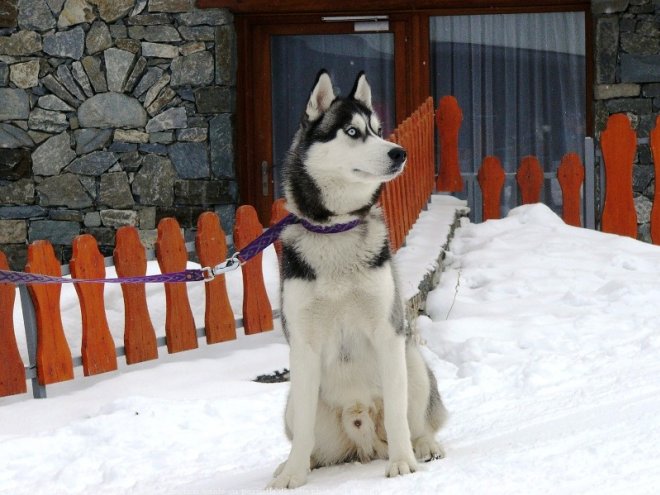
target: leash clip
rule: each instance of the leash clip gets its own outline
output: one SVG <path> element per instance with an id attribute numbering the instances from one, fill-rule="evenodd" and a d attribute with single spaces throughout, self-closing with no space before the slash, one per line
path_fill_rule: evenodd
<path id="1" fill-rule="evenodd" d="M 201 269 L 204 274 L 204 281 L 209 282 L 215 279 L 216 276 L 235 270 L 241 266 L 240 260 L 238 257 L 239 253 L 237 251 L 232 257 L 217 265 L 213 267 L 204 267 Z"/>

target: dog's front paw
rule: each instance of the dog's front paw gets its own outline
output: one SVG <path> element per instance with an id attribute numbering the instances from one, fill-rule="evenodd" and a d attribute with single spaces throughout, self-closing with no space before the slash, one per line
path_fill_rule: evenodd
<path id="1" fill-rule="evenodd" d="M 416 458 L 421 461 L 426 462 L 446 457 L 444 451 L 437 441 L 431 437 L 419 437 L 414 443 L 414 450 Z"/>
<path id="2" fill-rule="evenodd" d="M 284 465 L 280 465 L 276 471 L 274 479 L 268 484 L 267 489 L 291 489 L 300 487 L 306 483 L 307 474 L 305 470 L 298 472 L 292 472 L 286 469 L 285 462 Z"/>
<path id="3" fill-rule="evenodd" d="M 283 471 L 285 466 L 286 466 L 286 461 L 284 462 L 282 462 L 276 469 L 273 474 L 274 479 L 275 478 L 279 476 Z"/>
<path id="4" fill-rule="evenodd" d="M 390 461 L 388 468 L 386 473 L 387 477 L 394 477 L 414 473 L 417 469 L 417 463 L 413 460 L 408 460 L 403 459 L 397 460 Z"/>

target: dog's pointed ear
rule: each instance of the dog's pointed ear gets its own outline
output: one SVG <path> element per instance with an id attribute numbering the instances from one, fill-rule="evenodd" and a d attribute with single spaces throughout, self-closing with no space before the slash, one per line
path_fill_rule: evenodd
<path id="1" fill-rule="evenodd" d="M 309 120 L 312 121 L 316 120 L 329 108 L 331 104 L 336 98 L 333 89 L 332 82 L 329 75 L 325 70 L 321 70 L 318 75 L 316 83 L 313 89 L 312 89 L 306 109 L 306 114 Z"/>
<path id="2" fill-rule="evenodd" d="M 365 73 L 362 70 L 358 75 L 353 89 L 351 93 L 351 97 L 365 105 L 368 109 L 373 110 L 372 105 L 372 95 L 371 88 L 367 80 Z"/>

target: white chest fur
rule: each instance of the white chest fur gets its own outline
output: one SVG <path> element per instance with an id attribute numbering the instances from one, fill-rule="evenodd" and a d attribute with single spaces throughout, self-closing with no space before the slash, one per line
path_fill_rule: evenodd
<path id="1" fill-rule="evenodd" d="M 373 341 L 382 338 L 382 332 L 391 333 L 390 317 L 397 294 L 393 270 L 390 260 L 377 267 L 370 263 L 382 250 L 386 239 L 387 232 L 378 212 L 373 218 L 369 218 L 362 226 L 341 234 L 311 234 L 298 225 L 286 230 L 283 241 L 294 248 L 303 260 L 314 270 L 315 278 L 311 280 L 292 278 L 283 280 L 282 306 L 288 327 L 291 331 L 290 339 L 301 339 L 321 355 L 321 397 L 331 406 L 343 407 L 361 401 L 375 400 L 381 397 L 381 386 Z"/>

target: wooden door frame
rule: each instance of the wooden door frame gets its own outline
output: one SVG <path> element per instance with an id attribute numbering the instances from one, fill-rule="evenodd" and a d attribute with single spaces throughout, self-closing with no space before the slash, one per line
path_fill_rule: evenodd
<path id="1" fill-rule="evenodd" d="M 577 7 L 588 10 L 590 6 L 591 0 L 511 0 L 317 0 L 313 1 L 302 0 L 195 0 L 198 8 L 226 8 L 235 14 L 280 14 L 320 12 L 332 12 L 336 14 L 367 12 L 371 14 L 385 12 L 417 12 L 425 10 L 451 9 L 455 11 L 473 11 L 478 10 L 498 13 L 505 9 L 528 9 L 533 8 L 545 10 L 552 9 L 564 9 L 568 7 Z"/>
<path id="2" fill-rule="evenodd" d="M 272 187 L 272 170 L 269 176 L 269 195 L 263 196 L 259 163 L 265 159 L 272 166 L 272 141 L 268 157 L 257 157 L 252 146 L 258 140 L 272 140 L 270 129 L 264 134 L 259 134 L 255 122 L 266 112 L 271 112 L 270 75 L 270 63 L 268 59 L 268 71 L 254 63 L 255 57 L 269 58 L 269 40 L 260 26 L 289 25 L 308 25 L 320 23 L 322 15 L 363 15 L 386 14 L 395 30 L 395 111 L 397 122 L 413 111 L 431 92 L 429 17 L 435 15 L 453 15 L 503 13 L 569 11 L 584 11 L 586 43 L 586 116 L 586 136 L 593 136 L 593 20 L 590 15 L 590 0 L 545 0 L 522 2 L 511 0 L 426 0 L 414 3 L 407 0 L 321 0 L 315 2 L 302 2 L 298 0 L 281 0 L 277 2 L 258 0 L 197 0 L 197 6 L 209 8 L 226 7 L 235 13 L 238 53 L 236 127 L 236 165 L 241 203 L 255 206 L 263 223 L 268 221 L 273 194 Z M 268 90 L 255 95 L 254 79 L 268 80 Z M 349 32 L 344 24 L 342 32 Z"/>
<path id="3" fill-rule="evenodd" d="M 293 16 L 281 15 L 248 15 L 236 17 L 237 43 L 239 61 L 237 76 L 236 137 L 236 166 L 241 203 L 254 205 L 262 223 L 268 222 L 274 196 L 272 169 L 272 97 L 271 92 L 272 76 L 270 56 L 270 37 L 274 35 L 319 34 L 354 34 L 353 22 L 322 22 L 321 15 L 306 14 Z M 430 94 L 429 71 L 428 19 L 420 19 L 421 14 L 390 14 L 389 18 L 390 30 L 394 37 L 395 122 L 399 122 Z M 268 165 L 268 194 L 264 195 L 261 165 L 265 161 Z M 428 40 L 413 44 L 411 40 Z"/>

